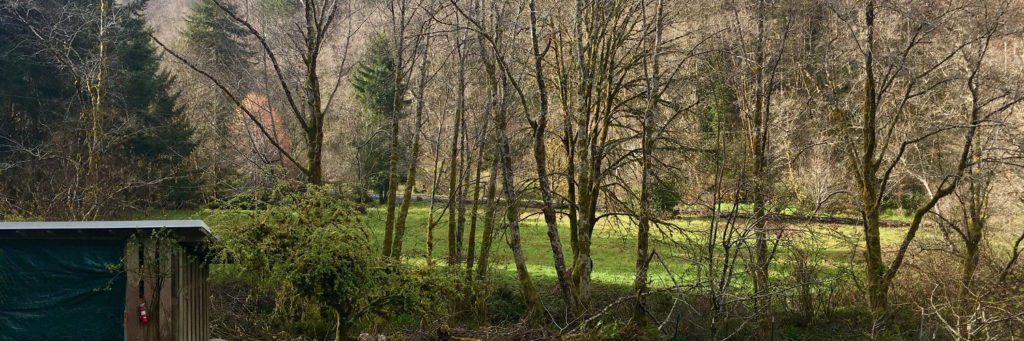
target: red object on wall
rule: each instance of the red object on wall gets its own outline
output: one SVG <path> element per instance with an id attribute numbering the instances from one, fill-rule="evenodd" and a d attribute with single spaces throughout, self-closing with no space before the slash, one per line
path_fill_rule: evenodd
<path id="1" fill-rule="evenodd" d="M 148 313 L 146 308 L 145 303 L 141 303 L 139 307 L 139 318 L 141 323 L 147 323 L 149 320 Z"/>

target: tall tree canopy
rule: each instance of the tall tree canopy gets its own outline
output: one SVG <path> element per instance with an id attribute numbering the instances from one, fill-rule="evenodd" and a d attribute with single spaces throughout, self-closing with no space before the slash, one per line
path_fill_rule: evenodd
<path id="1" fill-rule="evenodd" d="M 0 81 L 1 123 L 0 157 L 5 165 L 0 177 L 5 209 L 16 212 L 28 212 L 60 218 L 84 218 L 116 213 L 98 209 L 97 203 L 85 203 L 82 196 L 91 186 L 102 192 L 100 204 L 126 208 L 142 200 L 153 204 L 172 204 L 188 197 L 193 189 L 177 166 L 194 150 L 190 128 L 177 104 L 177 94 L 170 89 L 174 78 L 158 67 L 160 60 L 149 40 L 150 31 L 142 14 L 143 2 L 106 7 L 106 22 L 96 21 L 101 6 L 91 1 L 8 3 L 0 7 L 0 56 L 9 74 Z M 91 184 L 80 181 L 84 168 L 86 117 L 92 95 L 84 86 L 100 67 L 106 77 L 100 80 L 106 93 L 100 107 L 102 113 L 102 142 L 96 147 L 103 155 L 98 182 Z M 104 56 L 99 55 L 100 41 L 104 43 Z M 100 26 L 106 31 L 100 36 Z"/>

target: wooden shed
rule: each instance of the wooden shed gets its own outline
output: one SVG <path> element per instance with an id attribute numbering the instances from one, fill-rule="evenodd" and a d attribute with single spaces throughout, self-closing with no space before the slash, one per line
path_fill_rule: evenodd
<path id="1" fill-rule="evenodd" d="M 212 235 L 208 226 L 202 220 L 155 220 L 147 221 L 41 222 L 0 222 L 0 340 L 209 340 L 209 311 L 208 270 L 203 242 Z"/>

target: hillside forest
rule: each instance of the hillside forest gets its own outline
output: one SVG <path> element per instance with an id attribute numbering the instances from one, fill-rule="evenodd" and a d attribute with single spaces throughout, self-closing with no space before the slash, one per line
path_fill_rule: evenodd
<path id="1" fill-rule="evenodd" d="M 1008 340 L 1024 338 L 1024 104 L 1024 2 L 1012 0 L 0 0 L 0 218 L 6 221 L 63 220 L 204 219 L 217 237 L 208 240 L 213 336 L 226 339 L 324 340 L 365 339 L 538 339 L 807 340 L 862 339 Z"/>

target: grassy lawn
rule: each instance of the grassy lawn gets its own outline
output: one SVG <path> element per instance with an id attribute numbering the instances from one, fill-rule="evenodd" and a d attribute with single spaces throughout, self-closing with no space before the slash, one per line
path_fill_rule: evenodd
<path id="1" fill-rule="evenodd" d="M 668 286 L 673 283 L 669 270 L 680 281 L 692 280 L 697 272 L 694 256 L 696 248 L 702 247 L 710 222 L 705 219 L 683 219 L 672 221 L 673 227 L 662 227 L 652 232 L 652 247 L 660 254 L 668 269 L 656 260 L 652 262 L 650 274 L 654 287 Z M 625 218 L 606 218 L 596 226 L 592 242 L 594 269 L 593 278 L 596 285 L 627 286 L 632 284 L 636 255 L 635 226 Z M 823 253 L 827 260 L 848 261 L 852 242 L 859 244 L 863 243 L 861 228 L 857 226 L 798 223 L 778 226 L 789 231 L 790 241 L 814 243 L 816 252 Z M 546 226 L 541 215 L 525 211 L 521 225 L 523 245 L 532 277 L 541 285 L 549 285 L 556 280 Z M 426 265 L 426 241 L 429 204 L 415 201 L 410 208 L 403 251 L 405 261 L 415 264 Z M 204 210 L 194 211 L 153 211 L 142 215 L 147 219 L 203 219 L 216 232 L 222 225 L 235 223 L 246 216 L 236 211 Z M 502 280 L 514 280 L 515 270 L 505 231 L 498 230 L 492 247 L 491 268 L 494 275 Z M 383 241 L 386 211 L 382 205 L 369 208 L 362 221 L 372 231 L 375 244 L 379 248 Z M 447 216 L 435 217 L 433 258 L 442 264 L 448 253 Z M 896 247 L 903 236 L 904 228 L 882 228 L 883 247 Z M 571 264 L 572 253 L 569 247 L 570 234 L 567 221 L 563 218 L 560 222 L 560 234 L 567 260 Z M 789 246 L 779 246 L 775 264 L 779 270 L 790 268 Z M 481 212 L 477 229 L 477 250 L 480 246 L 483 213 Z M 467 211 L 466 232 L 467 238 L 470 222 Z M 921 235 L 935 234 L 927 229 L 922 229 Z M 503 224 L 499 220 L 497 229 Z M 464 241 L 464 249 L 469 241 Z"/>

